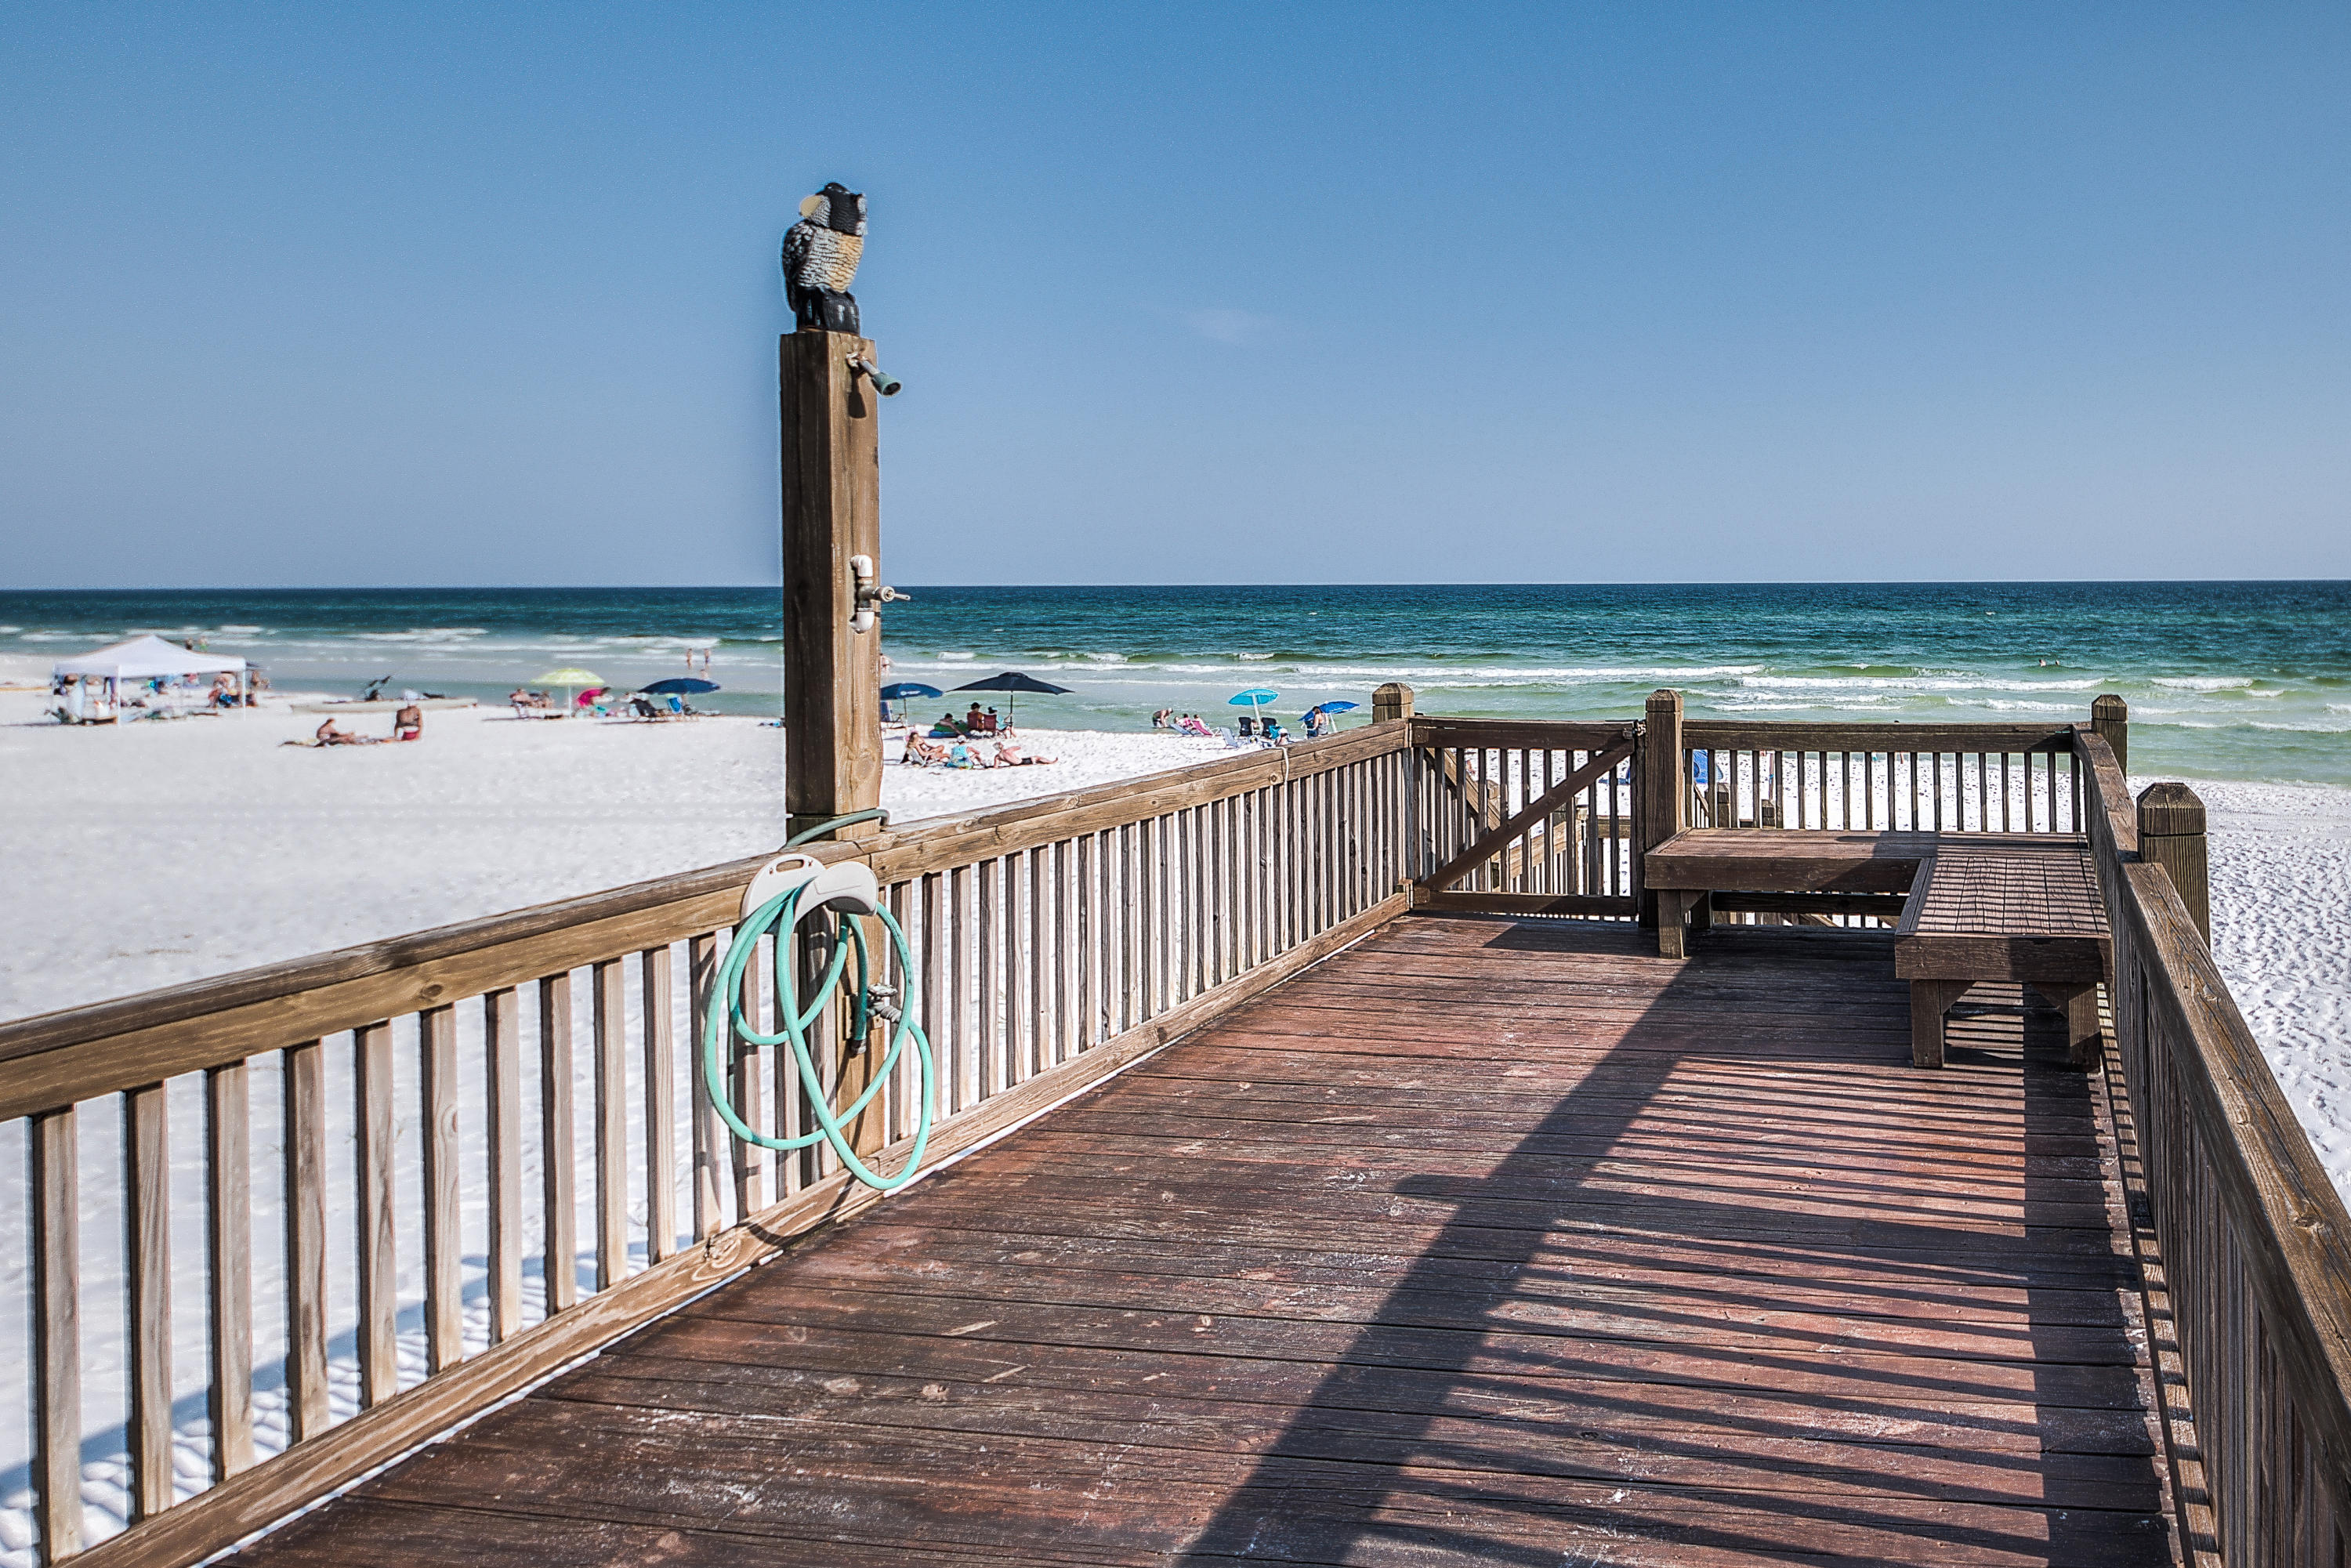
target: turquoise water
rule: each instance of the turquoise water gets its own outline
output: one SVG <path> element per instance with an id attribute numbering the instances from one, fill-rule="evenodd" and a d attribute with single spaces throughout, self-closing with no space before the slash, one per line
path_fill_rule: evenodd
<path id="1" fill-rule="evenodd" d="M 893 677 L 946 686 L 1009 667 L 1073 688 L 1073 695 L 1023 700 L 1019 711 L 1050 726 L 1139 729 L 1157 706 L 1214 714 L 1247 685 L 1276 688 L 1284 716 L 1326 699 L 1368 703 L 1372 687 L 1391 679 L 1415 686 L 1422 712 L 1520 716 L 1632 716 L 1656 685 L 1678 685 L 1698 716 L 1944 721 L 2082 718 L 2097 692 L 2118 691 L 2132 703 L 2134 771 L 2351 784 L 2351 583 L 922 588 L 883 620 Z M 684 672 L 689 650 L 709 648 L 721 709 L 775 711 L 781 618 L 773 589 L 0 592 L 0 655 L 56 656 L 147 629 L 236 652 L 264 664 L 279 687 L 349 691 L 381 674 L 414 688 L 493 697 L 557 664 L 582 664 L 623 687 Z"/>

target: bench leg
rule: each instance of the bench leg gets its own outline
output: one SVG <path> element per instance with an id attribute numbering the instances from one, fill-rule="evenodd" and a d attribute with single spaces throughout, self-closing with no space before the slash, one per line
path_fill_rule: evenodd
<path id="1" fill-rule="evenodd" d="M 2091 983 L 2067 984 L 2034 982 L 2032 988 L 2066 1018 L 2069 1065 L 2086 1070 L 2096 1068 L 2101 1059 L 2103 1041 L 2098 1015 L 2096 986 Z"/>
<path id="2" fill-rule="evenodd" d="M 1948 979 L 1914 979 L 1911 983 L 1911 1015 L 1913 1065 L 1921 1068 L 1942 1068 L 1945 1064 L 1945 1014 L 1969 988 L 1970 981 Z"/>
<path id="3" fill-rule="evenodd" d="M 1711 930 L 1713 924 L 1713 914 L 1710 891 L 1698 891 L 1687 895 L 1689 900 L 1689 929 L 1694 933 Z"/>
<path id="4" fill-rule="evenodd" d="M 1658 917 L 1658 953 L 1663 957 L 1679 959 L 1686 956 L 1685 917 L 1691 894 L 1686 891 L 1667 889 L 1656 892 Z"/>

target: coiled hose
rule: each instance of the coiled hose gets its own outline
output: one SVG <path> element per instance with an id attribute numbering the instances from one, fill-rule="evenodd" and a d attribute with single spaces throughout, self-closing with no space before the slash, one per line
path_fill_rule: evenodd
<path id="1" fill-rule="evenodd" d="M 841 923 L 850 940 L 835 943 L 831 960 L 805 1009 L 799 1001 L 791 936 L 799 920 L 822 904 L 800 908 L 805 883 L 776 896 L 739 921 L 714 983 L 726 1005 L 708 1008 L 701 1046 L 705 1085 L 712 1103 L 734 1135 L 748 1145 L 779 1152 L 801 1151 L 822 1141 L 857 1180 L 880 1192 L 892 1192 L 915 1178 L 930 1136 L 935 1092 L 934 1061 L 928 1039 L 916 1021 L 915 967 L 904 930 L 886 908 L 875 907 L 907 983 L 903 998 L 874 981 L 871 955 L 862 924 L 852 917 Z M 724 1047 L 729 1034 L 753 1046 L 789 1046 L 817 1128 L 794 1138 L 774 1138 L 756 1131 L 742 1117 L 726 1092 Z M 837 1112 L 831 1106 L 809 1035 L 842 977 L 852 950 L 858 962 L 851 1039 L 863 1039 L 877 1016 L 893 1026 L 886 1051 L 861 1095 Z M 919 1111 L 905 1164 L 895 1176 L 880 1175 L 861 1159 L 845 1133 L 885 1086 L 911 1038 L 919 1067 Z M 762 936 L 774 933 L 772 972 L 782 1031 L 769 1035 L 742 1012 L 742 978 Z M 826 823 L 801 838 L 877 812 Z"/>

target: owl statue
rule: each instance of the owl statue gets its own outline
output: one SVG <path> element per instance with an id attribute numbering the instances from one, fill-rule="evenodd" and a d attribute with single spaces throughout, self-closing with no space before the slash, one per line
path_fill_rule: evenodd
<path id="1" fill-rule="evenodd" d="M 860 261 L 866 227 L 865 198 L 835 182 L 799 204 L 801 219 L 784 235 L 781 250 L 782 285 L 798 329 L 857 334 L 860 330 L 858 307 L 849 290 Z"/>

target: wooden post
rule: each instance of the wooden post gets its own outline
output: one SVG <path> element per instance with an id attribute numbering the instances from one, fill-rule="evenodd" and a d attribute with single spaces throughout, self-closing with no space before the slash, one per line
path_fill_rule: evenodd
<path id="1" fill-rule="evenodd" d="M 1659 689 L 1647 699 L 1644 727 L 1635 749 L 1635 825 L 1631 881 L 1642 925 L 1656 926 L 1660 919 L 1658 900 L 1646 889 L 1645 866 L 1646 852 L 1685 828 L 1687 792 L 1683 783 L 1683 697 L 1676 689 Z M 1681 915 L 1677 899 L 1674 914 L 1677 925 Z"/>
<path id="2" fill-rule="evenodd" d="M 2193 921 L 2210 946 L 2210 929 L 2206 808 L 2185 783 L 2161 782 L 2151 785 L 2137 799 L 2140 860 L 2165 869 Z"/>
<path id="3" fill-rule="evenodd" d="M 2095 697 L 2091 709 L 2091 727 L 2094 733 L 2105 739 L 2114 754 L 2118 768 L 2127 776 L 2127 758 L 2128 709 L 2126 701 L 2119 695 L 2106 694 Z"/>
<path id="4" fill-rule="evenodd" d="M 863 554 L 880 567 L 875 393 L 850 365 L 874 356 L 871 341 L 845 334 L 799 332 L 782 337 L 779 350 L 781 532 L 783 570 L 786 741 L 785 788 L 788 834 L 878 804 L 882 762 L 878 706 L 880 631 L 854 632 L 855 596 L 850 559 Z M 841 831 L 836 837 L 862 837 L 877 830 L 870 823 Z"/>
<path id="5" fill-rule="evenodd" d="M 855 631 L 856 595 L 851 558 L 866 556 L 880 581 L 877 394 L 851 365 L 875 359 L 872 342 L 849 334 L 806 331 L 784 335 L 779 343 L 780 480 L 784 612 L 787 834 L 878 805 L 883 759 L 879 719 L 880 628 Z M 862 1092 L 879 1054 L 869 1040 L 837 1037 L 836 1105 L 845 1105 Z M 878 1098 L 852 1139 L 861 1155 L 881 1147 L 883 1120 Z M 823 938 L 805 943 L 798 972 L 811 977 Z M 870 837 L 878 827 L 870 821 L 833 832 L 835 839 Z M 867 921 L 864 933 L 877 959 L 884 935 L 878 921 Z M 837 1007 L 831 1014 L 844 1037 L 852 1009 Z"/>
<path id="6" fill-rule="evenodd" d="M 1411 687 L 1398 683 L 1387 683 L 1375 689 L 1373 698 L 1373 716 L 1374 723 L 1410 718 L 1414 715 L 1415 695 Z"/>

